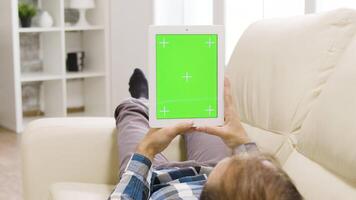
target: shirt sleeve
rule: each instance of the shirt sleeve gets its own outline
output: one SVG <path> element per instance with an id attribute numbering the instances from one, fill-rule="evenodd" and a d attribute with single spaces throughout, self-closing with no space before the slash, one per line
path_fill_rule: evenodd
<path id="1" fill-rule="evenodd" d="M 259 153 L 259 150 L 257 146 L 254 142 L 249 142 L 251 143 L 242 144 L 235 148 L 233 151 L 235 155 L 240 154 L 248 154 Z"/>
<path id="2" fill-rule="evenodd" d="M 150 193 L 150 185 L 152 173 L 152 163 L 149 159 L 142 155 L 138 154 L 133 154 L 118 184 L 112 194 L 110 195 L 109 200 L 145 200 L 149 199 Z"/>

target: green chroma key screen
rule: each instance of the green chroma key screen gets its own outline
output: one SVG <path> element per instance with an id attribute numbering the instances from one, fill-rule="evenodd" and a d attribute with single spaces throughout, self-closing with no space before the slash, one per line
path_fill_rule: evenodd
<path id="1" fill-rule="evenodd" d="M 156 41 L 156 115 L 157 119 L 201 118 L 217 118 L 218 104 L 218 34 L 156 34 Z"/>

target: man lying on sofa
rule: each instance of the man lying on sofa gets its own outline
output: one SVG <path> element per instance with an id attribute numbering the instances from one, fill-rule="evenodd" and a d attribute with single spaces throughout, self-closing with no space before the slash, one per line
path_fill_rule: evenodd
<path id="1" fill-rule="evenodd" d="M 119 134 L 118 139 L 121 168 L 120 169 L 120 181 L 109 198 L 110 200 L 127 199 L 139 200 L 148 199 L 156 200 L 171 199 L 252 200 L 300 200 L 302 197 L 295 186 L 273 157 L 259 153 L 256 144 L 251 141 L 246 134 L 240 122 L 236 107 L 233 101 L 229 81 L 225 80 L 224 89 L 225 125 L 221 127 L 200 127 L 194 128 L 192 123 L 182 123 L 175 126 L 158 129 L 150 129 L 148 123 L 148 85 L 147 80 L 141 70 L 135 69 L 129 83 L 132 98 L 125 101 L 116 108 L 115 115 Z M 183 135 L 186 143 L 188 161 L 182 162 L 171 162 L 161 153 L 177 135 Z"/>

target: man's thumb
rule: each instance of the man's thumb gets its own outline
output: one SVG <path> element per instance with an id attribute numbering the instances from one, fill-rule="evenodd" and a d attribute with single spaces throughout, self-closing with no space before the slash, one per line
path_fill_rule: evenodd
<path id="1" fill-rule="evenodd" d="M 205 132 L 212 135 L 221 136 L 221 134 L 220 127 L 208 126 L 204 126 L 200 127 L 197 127 L 196 130 L 203 132 Z"/>

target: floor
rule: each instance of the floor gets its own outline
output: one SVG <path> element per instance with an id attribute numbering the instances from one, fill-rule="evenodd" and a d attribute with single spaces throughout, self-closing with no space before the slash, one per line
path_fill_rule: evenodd
<path id="1" fill-rule="evenodd" d="M 4 129 L 0 127 L 0 200 L 22 200 L 22 192 L 21 171 L 20 146 L 20 135 Z"/>

